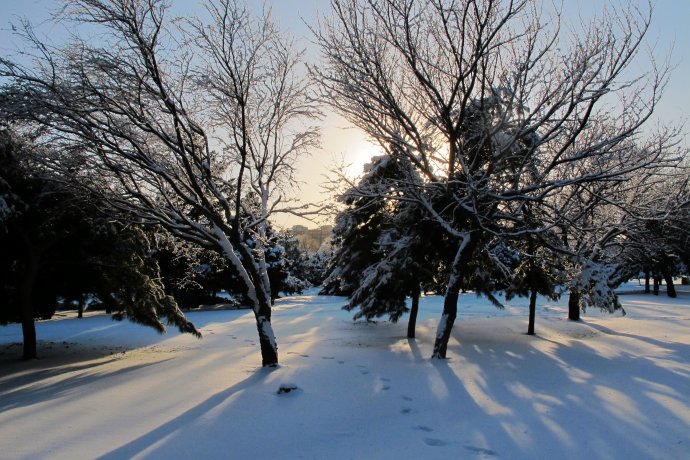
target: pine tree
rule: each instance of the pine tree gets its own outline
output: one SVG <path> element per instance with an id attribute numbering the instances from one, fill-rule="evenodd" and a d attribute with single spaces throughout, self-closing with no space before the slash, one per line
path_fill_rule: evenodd
<path id="1" fill-rule="evenodd" d="M 346 209 L 337 214 L 333 231 L 332 244 L 335 250 L 328 263 L 328 275 L 324 281 L 321 293 L 327 295 L 351 295 L 358 287 L 362 271 L 380 259 L 380 255 L 372 251 L 391 217 L 388 202 L 377 187 L 386 187 L 385 175 L 395 168 L 387 168 L 395 163 L 390 157 L 373 158 L 368 172 L 360 181 L 360 185 L 367 184 L 372 185 L 363 193 L 358 193 L 353 189 L 346 192 L 339 199 L 346 205 Z"/>
<path id="2" fill-rule="evenodd" d="M 174 297 L 181 308 L 190 309 L 204 304 L 215 303 L 219 300 L 215 295 L 222 289 L 226 288 L 226 279 L 230 277 L 227 265 L 222 257 L 215 251 L 181 240 L 166 232 L 160 231 L 152 234 L 153 254 L 160 268 L 162 281 L 165 287 L 166 293 Z"/>
<path id="3" fill-rule="evenodd" d="M 530 235 L 516 242 L 517 249 L 513 250 L 511 272 L 509 276 L 510 282 L 505 291 L 506 299 L 509 300 L 514 297 L 529 297 L 529 310 L 527 335 L 535 335 L 536 311 L 537 296 L 540 295 L 556 301 L 560 296 L 559 286 L 564 282 L 565 274 L 558 255 L 546 248 L 541 240 L 545 237 L 554 236 L 547 234 L 536 236 Z"/>
<path id="4" fill-rule="evenodd" d="M 95 197 L 75 191 L 65 184 L 70 182 L 55 176 L 31 161 L 37 147 L 3 126 L 0 130 L 0 193 L 3 212 L 0 228 L 0 241 L 3 257 L 0 269 L 4 276 L 1 287 L 0 323 L 21 322 L 24 336 L 24 359 L 33 359 L 37 356 L 34 319 L 49 319 L 55 312 L 58 297 L 82 297 L 87 293 L 95 293 L 111 307 L 117 319 L 126 318 L 165 331 L 161 316 L 184 332 L 199 334 L 192 324 L 188 322 L 171 297 L 165 295 L 145 234 L 137 226 L 113 223 L 113 217 L 104 213 Z"/>
<path id="5" fill-rule="evenodd" d="M 166 318 L 167 324 L 178 328 L 181 332 L 201 336 L 192 323 L 188 321 L 180 310 L 174 298 L 166 293 L 160 275 L 160 269 L 152 253 L 151 237 L 144 229 L 133 225 L 115 224 L 110 227 L 100 242 L 101 251 L 93 250 L 87 264 L 100 271 L 98 296 L 113 310 L 113 318 L 117 320 L 128 319 L 134 322 L 151 327 L 162 333 L 167 329 L 160 318 Z"/>
<path id="6" fill-rule="evenodd" d="M 396 322 L 409 310 L 408 337 L 414 338 L 417 312 L 423 283 L 430 283 L 437 268 L 439 241 L 432 241 L 426 236 L 439 232 L 418 207 L 411 203 L 394 201 L 387 197 L 400 181 L 416 180 L 421 185 L 421 180 L 404 156 L 392 154 L 373 158 L 357 185 L 343 195 L 343 201 L 349 206 L 337 216 L 334 232 L 339 245 L 332 259 L 331 274 L 327 281 L 325 290 L 336 288 L 331 292 L 348 295 L 349 300 L 344 309 L 356 311 L 353 319 L 363 318 L 367 320 L 387 315 L 390 321 Z M 406 305 L 406 297 L 411 297 L 411 312 Z"/>
<path id="7" fill-rule="evenodd" d="M 299 277 L 295 271 L 295 264 L 288 257 L 286 246 L 290 237 L 274 230 L 270 223 L 265 229 L 267 239 L 263 245 L 268 274 L 271 286 L 271 297 L 273 302 L 281 295 L 301 294 L 308 286 L 308 283 Z"/>

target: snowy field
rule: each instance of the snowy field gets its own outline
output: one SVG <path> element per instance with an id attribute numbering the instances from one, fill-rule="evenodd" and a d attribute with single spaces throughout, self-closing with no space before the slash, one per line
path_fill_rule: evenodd
<path id="1" fill-rule="evenodd" d="M 675 299 L 635 294 L 620 297 L 628 316 L 610 316 L 589 310 L 580 324 L 566 321 L 566 298 L 555 304 L 541 299 L 537 314 L 537 337 L 527 337 L 527 300 L 515 300 L 501 311 L 468 293 L 460 298 L 460 314 L 449 346 L 447 362 L 429 360 L 442 298 L 422 298 L 417 340 L 406 340 L 406 317 L 399 323 L 352 323 L 349 313 L 340 310 L 344 299 L 306 295 L 279 300 L 273 320 L 280 348 L 281 367 L 261 370 L 255 325 L 250 311 L 207 311 L 188 314 L 205 336 L 201 340 L 171 332 L 162 336 L 147 328 L 99 316 L 41 322 L 37 325 L 42 359 L 32 362 L 19 362 L 21 330 L 18 324 L 0 328 L 0 459 L 117 459 L 140 458 L 171 459 L 586 459 L 690 459 L 690 292 L 684 291 Z M 277 395 L 279 386 L 294 383 L 299 390 Z"/>

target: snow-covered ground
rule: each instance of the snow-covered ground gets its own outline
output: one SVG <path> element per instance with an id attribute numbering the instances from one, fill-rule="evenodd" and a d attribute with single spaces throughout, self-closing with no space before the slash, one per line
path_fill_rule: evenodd
<path id="1" fill-rule="evenodd" d="M 280 349 L 281 367 L 261 370 L 255 323 L 250 311 L 207 311 L 188 314 L 205 336 L 201 340 L 171 332 L 162 336 L 147 328 L 98 316 L 38 323 L 40 361 L 19 362 L 21 332 L 17 324 L 0 328 L 0 459 L 83 459 L 87 458 L 230 459 L 494 459 L 677 459 L 690 458 L 690 292 L 685 291 L 676 300 L 639 294 L 621 296 L 627 317 L 588 311 L 581 324 L 566 321 L 565 299 L 555 303 L 541 299 L 537 317 L 537 337 L 526 336 L 527 301 L 518 299 L 501 311 L 470 294 L 463 295 L 447 361 L 429 360 L 442 300 L 436 296 L 422 299 L 417 340 L 405 339 L 406 317 L 399 323 L 352 323 L 349 313 L 339 310 L 344 299 L 304 295 L 278 301 L 273 321 Z M 280 384 L 295 384 L 299 390 L 277 395 Z"/>

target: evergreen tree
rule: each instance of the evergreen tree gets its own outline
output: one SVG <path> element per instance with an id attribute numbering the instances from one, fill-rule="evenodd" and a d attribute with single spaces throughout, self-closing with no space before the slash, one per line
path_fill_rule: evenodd
<path id="1" fill-rule="evenodd" d="M 395 174 L 395 160 L 390 157 L 374 158 L 367 173 L 360 181 L 359 186 L 366 184 L 370 186 L 361 193 L 354 189 L 348 190 L 339 199 L 347 208 L 336 216 L 332 240 L 334 252 L 328 263 L 328 275 L 324 281 L 321 294 L 347 296 L 351 295 L 359 285 L 361 273 L 380 259 L 380 255 L 372 250 L 391 218 L 391 210 L 385 196 L 387 184 L 385 180 L 386 175 L 392 172 Z"/>
<path id="2" fill-rule="evenodd" d="M 420 297 L 423 287 L 430 285 L 434 273 L 438 272 L 440 255 L 437 248 L 442 247 L 439 241 L 432 240 L 427 236 L 439 233 L 432 222 L 423 219 L 420 212 L 413 207 L 399 202 L 395 214 L 384 230 L 372 250 L 379 257 L 362 272 L 358 286 L 349 297 L 349 302 L 345 308 L 349 310 L 357 310 L 354 318 L 364 318 L 369 320 L 375 317 L 388 316 L 390 321 L 397 322 L 404 313 L 409 312 L 407 338 L 414 338 Z M 410 309 L 406 305 L 407 296 L 411 301 Z"/>
<path id="3" fill-rule="evenodd" d="M 331 273 L 325 285 L 325 292 L 349 296 L 349 303 L 343 308 L 356 311 L 354 319 L 363 318 L 369 320 L 386 315 L 394 323 L 407 311 L 406 298 L 411 297 L 411 308 L 408 326 L 408 337 L 414 337 L 419 297 L 422 291 L 439 291 L 448 282 L 447 271 L 453 262 L 447 254 L 452 254 L 453 241 L 439 226 L 438 221 L 429 218 L 419 202 L 390 198 L 401 184 L 417 183 L 417 193 L 425 195 L 424 200 L 436 209 L 451 209 L 447 195 L 426 187 L 406 157 L 395 153 L 393 148 L 391 154 L 373 158 L 360 181 L 343 195 L 343 201 L 349 206 L 337 216 L 334 234 L 339 245 L 331 261 Z M 466 268 L 456 280 L 462 290 L 471 289 L 479 295 L 484 295 L 498 307 L 502 307 L 493 294 L 501 280 L 506 279 L 505 270 L 501 270 L 489 248 L 489 242 L 477 237 L 477 242 L 484 242 L 475 249 L 477 257 L 466 263 Z M 449 220 L 462 219 L 461 215 L 447 216 Z"/>
<path id="4" fill-rule="evenodd" d="M 219 302 L 217 295 L 222 289 L 237 299 L 233 305 L 238 306 L 247 305 L 242 284 L 223 258 L 214 251 L 185 241 L 166 233 L 159 233 L 156 237 L 155 257 L 161 267 L 162 277 L 168 293 L 174 297 L 183 308 L 194 308 L 200 305 Z M 244 242 L 254 251 L 263 250 L 266 269 L 271 285 L 271 302 L 275 301 L 281 294 L 288 295 L 302 292 L 309 284 L 302 279 L 306 258 L 299 250 L 296 243 L 289 234 L 274 231 L 273 226 L 267 223 L 265 227 L 266 237 L 259 243 L 257 233 L 245 231 Z"/>
<path id="5" fill-rule="evenodd" d="M 160 269 L 152 254 L 152 247 L 149 235 L 140 227 L 133 225 L 113 224 L 100 243 L 100 251 L 94 249 L 86 264 L 100 271 L 98 282 L 99 288 L 97 294 L 112 310 L 114 319 L 119 320 L 126 318 L 134 322 L 152 327 L 162 334 L 166 329 L 160 318 L 167 318 L 167 325 L 176 326 L 181 332 L 201 336 L 193 324 L 186 319 L 172 296 L 166 294 L 160 275 Z"/>
<path id="6" fill-rule="evenodd" d="M 296 264 L 299 260 L 299 254 L 296 254 L 297 262 L 290 261 L 286 247 L 291 236 L 275 231 L 270 224 L 265 227 L 267 241 L 263 245 L 268 274 L 271 284 L 271 297 L 273 302 L 282 294 L 286 295 L 299 294 L 308 287 L 308 283 L 299 277 L 295 270 Z M 296 251 L 296 246 L 292 246 L 292 250 Z"/>
<path id="7" fill-rule="evenodd" d="M 354 319 L 362 318 L 369 320 L 377 317 L 388 316 L 389 320 L 395 322 L 407 311 L 406 298 L 411 297 L 411 308 L 408 326 L 408 337 L 414 338 L 419 299 L 423 284 L 430 283 L 438 267 L 440 241 L 431 241 L 427 236 L 439 232 L 416 204 L 392 200 L 387 195 L 402 181 L 421 180 L 404 156 L 392 154 L 373 158 L 358 184 L 344 194 L 342 200 L 348 207 L 337 216 L 334 232 L 338 247 L 331 260 L 331 272 L 325 284 L 324 292 L 349 296 L 349 303 L 343 308 L 356 311 Z"/>
<path id="8" fill-rule="evenodd" d="M 42 170 L 32 162 L 32 152 L 28 143 L 7 127 L 0 125 L 0 208 L 2 212 L 0 243 L 2 247 L 3 283 L 4 301 L 0 307 L 0 323 L 21 322 L 24 339 L 23 359 L 32 359 L 36 357 L 36 335 L 34 322 L 35 318 L 50 318 L 55 310 L 55 288 L 49 263 L 52 257 L 51 251 L 61 247 L 74 228 L 73 222 L 79 218 L 80 208 L 74 205 L 74 198 L 69 191 L 56 182 L 47 180 L 42 174 Z M 40 289 L 36 289 L 42 281 L 47 283 Z"/>
<path id="9" fill-rule="evenodd" d="M 284 256 L 288 267 L 288 271 L 293 278 L 295 282 L 299 282 L 302 291 L 314 285 L 311 280 L 311 264 L 309 255 L 306 251 L 302 250 L 298 239 L 294 236 L 290 230 L 280 232 L 281 243 L 284 250 Z"/>
<path id="10" fill-rule="evenodd" d="M 505 291 L 507 301 L 516 296 L 529 297 L 529 310 L 527 335 L 535 335 L 536 311 L 537 296 L 540 295 L 556 301 L 560 296 L 559 286 L 564 282 L 565 274 L 559 259 L 563 258 L 546 248 L 541 239 L 553 235 L 546 233 L 537 236 L 531 235 L 516 242 L 517 249 L 513 249 L 510 259 L 511 271 L 509 277 L 510 281 Z"/>
<path id="11" fill-rule="evenodd" d="M 218 303 L 217 294 L 223 289 L 228 289 L 227 281 L 232 275 L 224 259 L 215 251 L 184 241 L 166 232 L 159 232 L 154 235 L 155 246 L 153 252 L 155 258 L 161 269 L 161 277 L 167 293 L 175 298 L 178 304 L 183 308 L 190 309 L 205 304 Z"/>
<path id="12" fill-rule="evenodd" d="M 3 254 L 0 271 L 4 274 L 1 287 L 0 323 L 21 322 L 24 338 L 24 359 L 36 358 L 36 337 L 34 320 L 50 318 L 55 311 L 58 297 L 82 297 L 87 293 L 95 293 L 114 311 L 116 319 L 126 317 L 161 331 L 165 329 L 160 320 L 161 315 L 184 332 L 198 333 L 192 324 L 185 319 L 172 298 L 164 295 L 158 273 L 158 267 L 151 258 L 151 252 L 144 234 L 136 226 L 111 223 L 112 218 L 103 214 L 95 197 L 71 189 L 64 178 L 53 176 L 32 160 L 36 147 L 6 127 L 0 127 L 0 207 L 3 211 L 0 223 L 0 244 Z"/>
<path id="13" fill-rule="evenodd" d="M 307 272 L 306 279 L 314 286 L 322 286 L 329 275 L 329 271 L 330 261 L 332 261 L 336 251 L 330 244 L 327 250 L 320 249 L 308 256 L 307 265 Z"/>

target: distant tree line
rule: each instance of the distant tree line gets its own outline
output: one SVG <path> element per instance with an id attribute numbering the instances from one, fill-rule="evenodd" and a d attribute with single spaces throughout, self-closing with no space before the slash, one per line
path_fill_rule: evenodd
<path id="1" fill-rule="evenodd" d="M 295 225 L 290 228 L 290 232 L 294 235 L 295 239 L 299 242 L 300 247 L 306 251 L 313 253 L 328 250 L 324 245 L 330 245 L 330 240 L 333 227 L 332 225 L 322 225 L 316 228 L 310 228 L 300 225 Z"/>

